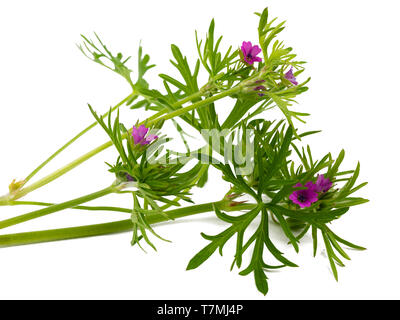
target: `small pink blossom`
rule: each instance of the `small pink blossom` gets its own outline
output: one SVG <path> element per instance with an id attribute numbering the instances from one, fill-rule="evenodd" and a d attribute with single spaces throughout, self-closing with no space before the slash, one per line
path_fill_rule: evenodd
<path id="1" fill-rule="evenodd" d="M 145 125 L 140 125 L 139 127 L 133 126 L 132 131 L 132 135 L 134 142 L 134 144 L 146 145 L 158 138 L 158 136 L 151 134 L 146 137 L 146 133 L 147 134 L 149 129 L 144 126 Z"/>
<path id="2" fill-rule="evenodd" d="M 316 186 L 315 191 L 317 192 L 321 192 L 325 193 L 326 192 L 331 188 L 332 184 L 332 182 L 328 179 L 330 178 L 324 178 L 324 177 L 323 173 L 322 175 L 318 175 L 316 182 Z"/>
<path id="3" fill-rule="evenodd" d="M 257 45 L 253 46 L 251 42 L 247 41 L 249 42 L 243 41 L 241 48 L 242 57 L 246 64 L 251 65 L 255 62 L 261 62 L 262 60 L 261 58 L 256 56 L 262 51 L 261 48 Z"/>
<path id="4" fill-rule="evenodd" d="M 289 71 L 284 74 L 286 75 L 284 75 L 286 79 L 290 81 L 293 85 L 298 85 L 298 83 L 293 73 L 293 67 L 291 67 Z"/>
<path id="5" fill-rule="evenodd" d="M 318 199 L 318 193 L 315 191 L 316 185 L 310 181 L 303 186 L 307 188 L 308 189 L 297 190 L 292 193 L 289 197 L 290 200 L 297 204 L 302 208 L 306 207 L 310 207 L 312 203 L 316 202 Z M 302 183 L 298 183 L 293 187 L 303 187 Z"/>

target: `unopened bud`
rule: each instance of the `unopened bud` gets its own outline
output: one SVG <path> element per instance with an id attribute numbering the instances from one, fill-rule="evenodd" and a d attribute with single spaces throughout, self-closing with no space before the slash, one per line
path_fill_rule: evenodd
<path id="1" fill-rule="evenodd" d="M 14 180 L 10 183 L 9 187 L 9 191 L 10 193 L 14 193 L 20 189 L 25 183 L 25 180 L 17 181 L 15 180 L 17 179 L 12 179 Z"/>

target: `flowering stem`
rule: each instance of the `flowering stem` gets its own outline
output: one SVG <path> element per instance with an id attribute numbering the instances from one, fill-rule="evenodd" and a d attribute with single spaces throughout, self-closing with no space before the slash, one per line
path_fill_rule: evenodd
<path id="1" fill-rule="evenodd" d="M 7 205 L 10 201 L 18 199 L 58 178 L 102 151 L 112 146 L 112 142 L 108 141 L 83 155 L 34 183 L 26 187 L 21 189 L 13 195 L 0 198 L 0 205 Z M 235 87 L 195 103 L 183 108 L 170 112 L 166 109 L 149 118 L 150 122 L 146 120 L 141 123 L 145 123 L 149 126 L 161 120 L 168 120 L 200 107 L 207 105 L 215 101 L 239 91 L 241 88 L 241 84 Z M 198 92 L 173 104 L 174 107 L 181 105 L 201 95 L 201 91 Z M 161 115 L 167 113 L 164 117 Z M 158 118 L 154 117 L 158 115 Z"/>
<path id="2" fill-rule="evenodd" d="M 62 240 L 95 236 L 125 232 L 132 230 L 132 223 L 131 219 L 127 219 L 114 222 L 75 227 L 38 231 L 12 234 L 0 235 L 0 247 L 21 245 L 44 242 Z M 254 208 L 257 204 L 241 204 L 232 207 L 226 206 L 226 201 L 222 200 L 223 201 L 213 202 L 176 209 L 165 212 L 169 217 L 175 219 L 197 214 L 213 211 L 215 207 L 228 211 L 237 211 Z M 169 220 L 166 216 L 159 213 L 156 213 L 148 215 L 147 220 L 149 224 L 153 224 Z"/>
<path id="3" fill-rule="evenodd" d="M 46 165 L 52 160 L 59 154 L 74 142 L 97 125 L 97 122 L 95 122 L 90 125 L 80 132 L 60 148 L 48 158 L 43 162 L 26 177 L 23 181 L 26 183 L 34 176 Z M 134 90 L 133 92 L 117 104 L 109 111 L 102 116 L 102 118 L 104 118 L 121 106 L 132 98 L 137 94 Z"/>
<path id="4" fill-rule="evenodd" d="M 47 184 L 61 176 L 79 165 L 89 159 L 95 155 L 111 146 L 113 142 L 109 141 L 106 143 L 101 145 L 78 158 L 61 168 L 32 184 L 22 189 L 16 194 L 11 198 L 14 200 L 18 199 L 35 190 Z"/>
<path id="5" fill-rule="evenodd" d="M 118 191 L 122 188 L 113 184 L 113 185 L 90 194 L 71 200 L 58 204 L 57 204 L 21 215 L 1 221 L 0 222 L 0 229 L 1 229 L 44 216 L 49 214 L 63 210 L 69 208 L 74 207 L 81 204 L 104 196 L 114 192 Z"/>

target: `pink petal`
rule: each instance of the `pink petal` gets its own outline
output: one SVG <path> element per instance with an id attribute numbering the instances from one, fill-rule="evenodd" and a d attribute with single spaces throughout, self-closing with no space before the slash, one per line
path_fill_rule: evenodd
<path id="1" fill-rule="evenodd" d="M 301 208 L 308 207 L 312 204 L 311 203 L 307 201 L 308 202 L 298 202 L 298 204 Z"/>
<path id="2" fill-rule="evenodd" d="M 145 138 L 145 141 L 149 143 L 154 140 L 159 138 L 157 137 L 159 136 L 151 134 L 149 135 Z"/>
<path id="3" fill-rule="evenodd" d="M 138 127 L 133 126 L 132 131 L 132 136 L 135 144 L 142 144 L 142 142 L 149 129 L 144 126 L 145 125 L 141 125 Z"/>
<path id="4" fill-rule="evenodd" d="M 254 57 L 259 54 L 262 50 L 261 49 L 258 45 L 256 45 L 252 47 L 251 51 L 251 55 Z"/>
<path id="5" fill-rule="evenodd" d="M 293 202 L 297 201 L 297 194 L 298 193 L 294 192 L 289 196 L 289 199 L 293 201 Z"/>
<path id="6" fill-rule="evenodd" d="M 140 125 L 138 129 L 139 134 L 143 137 L 146 135 L 149 129 L 144 126 L 146 125 Z"/>
<path id="7" fill-rule="evenodd" d="M 254 61 L 253 60 L 249 60 L 245 57 L 247 56 L 245 54 L 243 58 L 248 65 L 253 65 Z"/>
<path id="8" fill-rule="evenodd" d="M 309 181 L 305 184 L 305 188 L 306 187 L 310 190 L 314 191 L 316 189 L 316 185 L 311 181 Z"/>
<path id="9" fill-rule="evenodd" d="M 244 54 L 247 55 L 250 51 L 252 49 L 252 45 L 250 41 L 249 42 L 243 41 L 241 48 Z"/>

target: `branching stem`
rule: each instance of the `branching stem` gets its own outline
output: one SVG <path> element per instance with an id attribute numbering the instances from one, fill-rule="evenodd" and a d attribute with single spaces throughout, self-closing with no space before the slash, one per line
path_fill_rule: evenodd
<path id="1" fill-rule="evenodd" d="M 112 146 L 112 142 L 108 141 L 83 155 L 34 183 L 21 189 L 14 194 L 5 196 L 0 198 L 0 205 L 8 205 L 10 201 L 16 200 L 41 187 L 55 180 L 84 162 L 106 149 Z M 149 126 L 158 122 L 158 121 L 171 119 L 193 110 L 207 105 L 234 93 L 239 91 L 243 86 L 240 85 L 185 107 L 169 112 L 166 108 L 141 123 L 145 123 Z M 44 162 L 27 177 L 30 178 L 35 174 L 57 155 L 75 141 L 82 135 L 96 125 L 92 124 L 76 136 Z M 200 90 L 199 92 L 183 99 L 173 104 L 175 108 L 193 99 L 200 94 Z M 114 110 L 128 100 L 132 96 L 130 95 L 113 108 Z M 103 116 L 104 118 L 108 113 Z"/>

